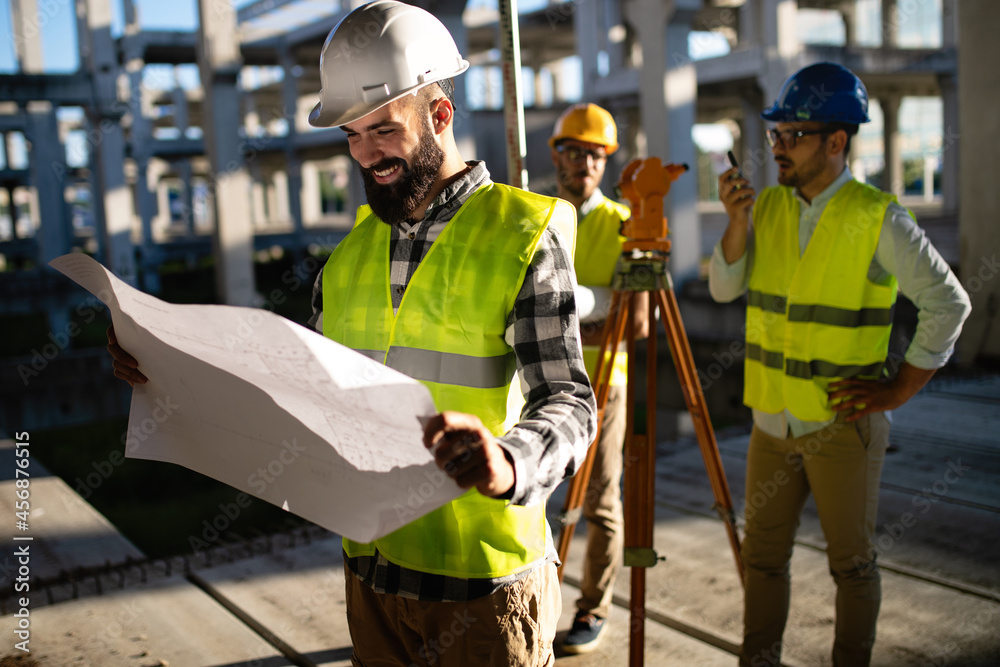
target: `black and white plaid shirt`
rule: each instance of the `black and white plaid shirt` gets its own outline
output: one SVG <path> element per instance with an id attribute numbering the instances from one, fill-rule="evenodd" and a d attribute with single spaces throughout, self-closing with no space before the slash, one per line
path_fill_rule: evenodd
<path id="1" fill-rule="evenodd" d="M 575 275 L 571 257 L 560 234 L 550 227 L 544 231 L 508 320 L 505 339 L 514 349 L 527 400 L 518 423 L 498 440 L 513 460 L 517 480 L 509 500 L 521 506 L 543 501 L 563 479 L 574 474 L 582 462 L 596 429 L 596 405 L 582 357 L 574 293 Z M 471 169 L 448 187 L 434 200 L 421 222 L 397 225 L 390 246 L 391 261 L 390 278 L 394 309 L 398 307 L 411 276 L 449 220 L 476 190 L 492 181 L 484 162 L 469 162 Z M 465 601 L 488 595 L 532 570 L 497 579 L 463 579 L 420 572 L 398 566 L 377 553 L 373 556 L 347 559 L 350 569 L 376 591 L 426 601 Z M 314 284 L 311 325 L 322 332 L 322 271 Z M 546 534 L 546 558 L 537 565 L 558 559 L 550 535 Z"/>

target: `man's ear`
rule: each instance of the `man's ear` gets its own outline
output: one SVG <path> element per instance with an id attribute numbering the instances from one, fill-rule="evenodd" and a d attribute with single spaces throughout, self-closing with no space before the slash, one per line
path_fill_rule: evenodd
<path id="1" fill-rule="evenodd" d="M 846 146 L 847 136 L 846 131 L 840 129 L 829 135 L 828 142 L 828 148 L 830 153 L 834 155 L 838 153 L 843 152 Z"/>
<path id="2" fill-rule="evenodd" d="M 431 123 L 435 133 L 440 135 L 454 120 L 454 108 L 448 97 L 442 97 L 435 100 L 431 105 Z"/>

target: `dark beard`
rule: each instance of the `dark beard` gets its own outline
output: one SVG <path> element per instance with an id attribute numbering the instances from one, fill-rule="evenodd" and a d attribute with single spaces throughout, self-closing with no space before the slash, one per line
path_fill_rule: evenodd
<path id="1" fill-rule="evenodd" d="M 561 170 L 557 177 L 561 180 L 560 185 L 571 195 L 575 197 L 582 198 L 584 195 L 584 185 L 577 186 L 574 181 L 575 174 L 569 170 Z"/>
<path id="2" fill-rule="evenodd" d="M 409 219 L 418 206 L 423 202 L 434 183 L 444 160 L 444 153 L 431 136 L 429 127 L 422 132 L 420 144 L 409 165 L 402 158 L 388 158 L 368 168 L 360 168 L 367 200 L 374 213 L 385 223 L 395 225 Z M 377 182 L 372 172 L 385 170 L 399 164 L 403 172 L 401 178 L 393 183 L 384 185 Z"/>

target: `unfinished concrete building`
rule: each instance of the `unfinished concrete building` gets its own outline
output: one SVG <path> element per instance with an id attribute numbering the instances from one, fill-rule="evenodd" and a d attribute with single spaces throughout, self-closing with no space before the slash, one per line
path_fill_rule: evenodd
<path id="1" fill-rule="evenodd" d="M 0 75 L 0 121 L 5 157 L 0 176 L 0 201 L 10 222 L 0 245 L 6 271 L 0 274 L 1 313 L 9 315 L 44 309 L 52 332 L 63 331 L 69 315 L 65 282 L 42 268 L 51 259 L 76 248 L 90 252 L 121 277 L 147 291 L 158 292 L 158 268 L 163 262 L 214 257 L 219 302 L 260 306 L 253 275 L 254 256 L 277 248 L 297 254 L 333 247 L 349 227 L 363 196 L 342 131 L 311 129 L 305 120 L 319 92 L 318 57 L 327 34 L 357 2 L 330 3 L 304 24 L 289 20 L 295 0 L 259 0 L 236 9 L 229 3 L 198 2 L 198 31 L 145 30 L 140 27 L 134 0 L 123 0 L 124 33 L 112 34 L 112 0 L 75 0 L 80 70 L 71 74 L 43 73 L 40 27 L 49 8 L 36 0 L 10 0 L 19 72 Z M 1000 6 L 990 0 L 940 0 L 940 46 L 916 48 L 899 44 L 898 34 L 922 4 L 916 0 L 591 0 L 550 3 L 519 16 L 521 65 L 532 102 L 525 107 L 529 188 L 553 178 L 546 142 L 554 120 L 569 101 L 561 94 L 565 58 L 580 59 L 580 98 L 610 108 L 618 121 L 623 146 L 607 168 L 606 192 L 628 159 L 647 156 L 694 164 L 699 160 L 691 132 L 696 123 L 729 122 L 744 171 L 760 189 L 777 178 L 758 115 L 790 73 L 811 61 L 835 60 L 858 72 L 883 112 L 884 187 L 903 194 L 899 109 L 905 96 L 937 97 L 942 100 L 940 197 L 920 209 L 974 300 L 959 354 L 964 363 L 1000 356 L 1000 339 L 990 326 L 998 319 L 994 221 L 1000 213 L 992 155 L 972 149 L 999 137 L 997 67 L 1000 46 L 986 31 L 1000 19 Z M 445 0 L 416 2 L 441 18 L 480 75 L 458 77 L 458 135 L 464 156 L 486 159 L 495 180 L 507 181 L 501 91 L 494 82 L 500 56 L 497 12 L 482 3 Z M 699 264 L 721 233 L 720 208 L 699 200 L 698 177 L 694 174 L 675 182 L 666 206 L 673 242 L 671 270 L 679 284 L 698 276 Z M 817 10 L 839 13 L 844 39 L 841 45 L 804 44 L 797 33 L 797 14 Z M 859 43 L 856 13 L 861 5 L 877 5 L 881 16 L 876 43 Z M 729 52 L 715 57 L 691 57 L 690 38 L 707 33 L 724 37 Z M 161 74 L 197 64 L 198 84 L 189 88 L 171 80 L 149 83 L 151 65 Z M 73 165 L 67 160 L 67 136 L 85 145 L 85 164 Z M 28 146 L 26 164 L 11 162 L 20 136 Z M 697 332 L 705 309 L 694 306 L 686 323 Z M 60 120 L 59 108 L 80 108 L 73 120 Z"/>

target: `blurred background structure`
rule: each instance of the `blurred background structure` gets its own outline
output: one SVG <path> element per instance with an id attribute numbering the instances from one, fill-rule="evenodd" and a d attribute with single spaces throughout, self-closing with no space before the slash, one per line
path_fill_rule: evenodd
<path id="1" fill-rule="evenodd" d="M 163 298 L 270 307 L 299 320 L 309 313 L 282 310 L 284 303 L 305 304 L 310 278 L 350 225 L 363 194 L 341 130 L 309 128 L 306 117 L 318 98 L 318 57 L 327 32 L 357 3 L 275 0 L 153 2 L 149 0 L 4 0 L 0 29 L 11 36 L 0 54 L 0 312 L 10 332 L 0 371 L 3 382 L 0 430 L 16 420 L 22 427 L 73 423 L 122 409 L 122 390 L 77 391 L 66 386 L 102 375 L 88 347 L 96 342 L 95 306 L 45 267 L 49 259 L 73 250 L 88 251 L 126 281 Z M 999 137 L 998 41 L 988 31 L 1000 21 L 1000 4 L 986 0 L 584 0 L 571 2 L 522 1 L 519 22 L 529 189 L 547 189 L 554 180 L 546 142 L 557 114 L 575 100 L 595 101 L 614 112 L 624 148 L 612 157 L 603 189 L 611 193 L 621 168 L 633 157 L 654 156 L 699 167 L 674 185 L 666 205 L 674 247 L 670 270 L 678 282 L 691 335 L 709 358 L 713 345 L 739 339 L 740 313 L 710 303 L 699 285 L 701 265 L 725 223 L 714 189 L 726 150 L 733 148 L 758 189 L 777 179 L 757 113 L 773 99 L 786 76 L 807 63 L 831 59 L 857 71 L 869 89 L 874 122 L 863 126 L 850 162 L 856 176 L 897 193 L 911 209 L 972 294 L 974 308 L 956 358 L 967 368 L 1000 358 L 997 266 L 998 170 L 989 148 Z M 458 135 L 466 157 L 486 159 L 496 180 L 506 180 L 497 0 L 443 0 L 418 3 L 443 18 L 473 66 L 458 82 Z M 181 273 L 198 267 L 200 291 L 170 291 Z M 265 264 L 281 278 L 276 287 L 258 284 Z M 735 394 L 714 409 L 740 410 Z"/>

